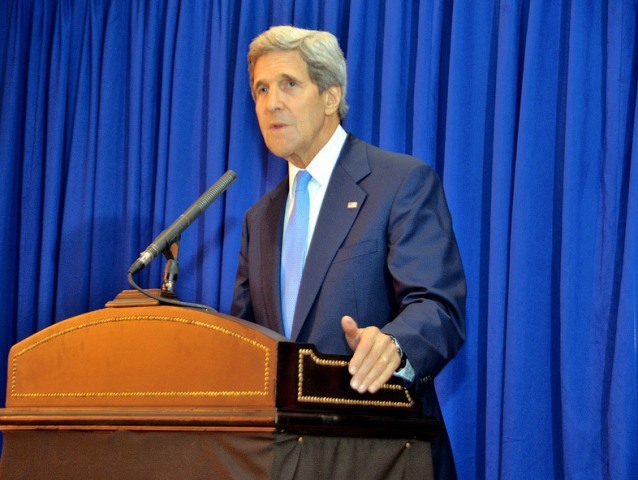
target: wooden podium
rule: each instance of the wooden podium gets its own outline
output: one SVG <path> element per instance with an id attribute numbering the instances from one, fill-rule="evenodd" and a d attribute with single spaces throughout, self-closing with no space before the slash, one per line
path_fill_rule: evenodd
<path id="1" fill-rule="evenodd" d="M 421 417 L 419 401 L 397 380 L 390 381 L 378 394 L 358 394 L 348 386 L 347 357 L 319 354 L 312 345 L 292 343 L 274 332 L 236 318 L 173 306 L 105 308 L 59 322 L 14 345 L 9 354 L 6 408 L 0 410 L 0 424 L 4 437 L 0 479 L 67 478 L 115 479 L 202 478 L 256 479 L 321 478 L 427 478 L 432 468 L 429 441 L 441 428 L 434 419 Z"/>

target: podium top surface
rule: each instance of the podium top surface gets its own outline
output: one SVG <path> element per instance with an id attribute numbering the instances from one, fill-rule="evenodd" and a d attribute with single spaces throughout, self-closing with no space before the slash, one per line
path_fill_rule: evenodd
<path id="1" fill-rule="evenodd" d="M 277 333 L 252 323 L 218 313 L 213 314 L 193 309 L 163 305 L 154 306 L 101 309 L 68 319 L 51 326 L 14 345 L 11 349 L 8 362 L 7 409 L 42 408 L 201 408 L 315 410 L 381 410 L 419 413 L 420 407 L 399 379 L 392 379 L 376 394 L 360 394 L 349 387 L 348 357 L 320 354 L 312 345 L 294 343 Z"/>
<path id="2" fill-rule="evenodd" d="M 279 334 L 249 322 L 221 314 L 163 305 L 101 309 L 68 319 L 51 326 L 14 345 L 9 353 L 6 407 L 0 411 L 0 429 L 48 428 L 205 429 L 251 428 L 333 432 L 337 423 L 351 434 L 356 431 L 368 434 L 372 426 L 384 436 L 409 433 L 412 437 L 433 435 L 441 429 L 434 419 L 420 417 L 420 402 L 394 377 L 376 394 L 360 394 L 349 387 L 348 357 L 321 354 L 312 345 L 290 342 Z"/>

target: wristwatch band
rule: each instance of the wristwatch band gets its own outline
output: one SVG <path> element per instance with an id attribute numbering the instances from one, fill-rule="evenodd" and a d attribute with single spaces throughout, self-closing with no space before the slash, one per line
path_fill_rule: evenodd
<path id="1" fill-rule="evenodd" d="M 399 371 L 405 368 L 407 359 L 403 351 L 395 337 L 394 337 L 390 335 L 390 338 L 394 344 L 396 348 L 401 360 L 400 364 L 395 371 Z"/>

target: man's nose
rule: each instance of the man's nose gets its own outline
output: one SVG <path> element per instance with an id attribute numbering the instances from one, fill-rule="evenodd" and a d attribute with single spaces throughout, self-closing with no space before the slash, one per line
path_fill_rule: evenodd
<path id="1" fill-rule="evenodd" d="M 281 94 L 277 88 L 270 88 L 267 93 L 265 100 L 266 104 L 266 108 L 271 111 L 277 110 L 281 109 Z"/>

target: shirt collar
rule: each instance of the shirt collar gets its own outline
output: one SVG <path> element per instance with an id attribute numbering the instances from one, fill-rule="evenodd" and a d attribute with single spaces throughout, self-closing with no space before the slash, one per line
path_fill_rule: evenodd
<path id="1" fill-rule="evenodd" d="M 314 181 L 318 183 L 320 187 L 325 187 L 329 180 L 342 148 L 348 135 L 341 125 L 338 125 L 331 138 L 317 154 L 310 163 L 306 169 Z M 289 162 L 289 192 L 293 191 L 292 187 L 296 175 L 299 170 L 296 166 Z"/>

